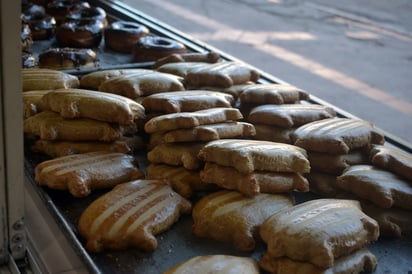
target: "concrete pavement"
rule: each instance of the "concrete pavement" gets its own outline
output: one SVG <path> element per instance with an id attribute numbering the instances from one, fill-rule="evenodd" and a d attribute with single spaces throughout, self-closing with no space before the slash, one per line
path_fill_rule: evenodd
<path id="1" fill-rule="evenodd" d="M 412 83 L 412 2 L 405 0 L 386 1 L 382 0 L 350 0 L 346 1 L 330 0 L 310 0 L 306 1 L 290 0 L 226 0 L 222 1 L 182 0 L 124 0 L 121 1 L 197 39 L 213 46 L 283 80 L 306 90 L 312 94 L 360 118 L 370 121 L 378 127 L 412 144 L 412 98 L 410 91 Z"/>

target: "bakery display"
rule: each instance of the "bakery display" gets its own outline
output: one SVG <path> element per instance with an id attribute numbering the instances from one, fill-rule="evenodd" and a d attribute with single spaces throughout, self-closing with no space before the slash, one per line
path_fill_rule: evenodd
<path id="1" fill-rule="evenodd" d="M 46 12 L 54 17 L 56 21 L 57 25 L 59 25 L 63 23 L 66 19 L 66 17 L 70 12 L 74 12 L 84 8 L 90 8 L 90 4 L 88 2 L 80 0 L 52 0 L 54 1 L 49 1 L 46 5 Z"/>
<path id="2" fill-rule="evenodd" d="M 170 186 L 162 180 L 149 180 L 141 179 L 118 185 L 109 192 L 103 195 L 90 204 L 81 215 L 78 225 L 80 235 L 87 240 L 86 247 L 90 252 L 99 252 L 110 249 L 117 249 L 136 248 L 147 251 L 153 251 L 157 248 L 158 242 L 154 236 L 170 228 L 172 224 L 178 220 L 181 214 L 188 214 L 191 210 L 191 203 L 187 200 L 171 190 Z"/>
<path id="3" fill-rule="evenodd" d="M 260 82 L 258 71 L 244 63 L 227 61 L 225 56 L 213 51 L 192 52 L 192 47 L 183 53 L 174 53 L 155 60 L 133 63 L 133 53 L 116 47 L 126 46 L 126 42 L 110 48 L 109 40 L 118 41 L 123 39 L 106 37 L 104 42 L 90 48 L 77 48 L 72 50 L 98 51 L 100 66 L 94 62 L 83 65 L 52 66 L 49 70 L 40 69 L 24 88 L 24 113 L 27 142 L 25 148 L 31 164 L 55 158 L 101 152 L 128 155 L 142 167 L 140 180 L 160 180 L 172 197 L 183 197 L 194 204 L 220 192 L 231 192 L 241 200 L 255 201 L 252 214 L 239 216 L 229 210 L 246 210 L 241 201 L 229 209 L 221 206 L 215 210 L 224 213 L 220 223 L 216 221 L 217 213 L 205 215 L 217 225 L 224 223 L 226 230 L 220 234 L 237 237 L 229 233 L 245 226 L 253 231 L 254 249 L 241 254 L 260 262 L 259 271 L 278 272 L 279 268 L 319 273 L 374 271 L 377 267 L 377 258 L 381 266 L 386 265 L 389 254 L 381 255 L 380 248 L 388 244 L 386 239 L 372 245 L 370 250 L 362 248 L 336 258 L 330 267 L 320 267 L 306 260 L 298 260 L 284 256 L 275 258 L 268 250 L 263 254 L 266 243 L 258 236 L 250 221 L 269 208 L 262 203 L 264 196 L 286 196 L 296 200 L 298 205 L 308 200 L 317 200 L 323 197 L 348 198 L 360 201 L 364 213 L 378 222 L 381 236 L 397 237 L 401 241 L 410 233 L 409 208 L 403 208 L 397 203 L 389 208 L 384 208 L 338 186 L 337 178 L 355 165 L 372 165 L 401 178 L 408 183 L 410 159 L 386 148 L 393 148 L 383 143 L 383 135 L 367 121 L 354 131 L 352 126 L 336 125 L 335 133 L 329 136 L 321 132 L 327 125 L 321 126 L 308 135 L 302 133 L 305 125 L 335 118 L 336 124 L 341 123 L 333 108 L 311 103 L 313 98 L 305 91 L 295 86 L 283 84 L 267 84 L 265 74 Z M 190 214 L 178 219 L 173 202 L 167 205 L 159 216 L 170 216 L 158 226 L 157 219 L 147 230 L 144 223 L 129 225 L 135 219 L 137 210 L 149 215 L 158 209 L 137 208 L 125 210 L 125 215 L 104 213 L 107 219 L 92 232 L 87 231 L 93 218 L 102 220 L 101 213 L 85 208 L 112 191 L 114 184 L 100 190 L 82 185 L 83 192 L 54 190 L 46 184 L 40 189 L 50 195 L 65 198 L 59 203 L 69 207 L 76 203 L 75 221 L 71 221 L 75 235 L 90 253 L 104 251 L 104 259 L 122 260 L 123 256 L 137 258 L 137 265 L 156 264 L 156 259 L 169 253 L 176 262 L 195 254 L 215 253 L 239 254 L 250 241 L 234 240 L 217 240 L 212 236 L 201 236 L 191 232 L 193 218 Z M 116 17 L 109 17 L 103 34 L 110 33 L 112 26 L 130 34 L 129 27 L 136 28 L 140 34 L 142 24 L 132 26 Z M 223 149 L 203 153 L 219 141 L 232 142 L 236 144 L 231 155 Z M 75 1 L 54 1 L 65 4 L 65 17 L 69 17 L 70 10 L 80 9 Z M 93 208 L 103 207 L 111 201 L 132 201 L 116 192 L 116 196 L 102 202 Z M 143 194 L 133 201 L 141 205 L 147 203 Z M 99 101 L 107 96 L 118 95 L 111 103 Z M 102 166 L 99 174 L 106 174 L 112 165 Z M 128 107 L 117 109 L 119 101 L 127 101 Z M 358 180 L 351 188 L 357 189 L 366 184 Z M 64 47 L 53 43 L 55 52 L 62 52 Z M 266 143 L 259 149 L 255 148 L 255 141 Z M 39 44 L 30 49 L 37 57 Z M 278 152 L 274 152 L 265 144 L 276 145 Z M 157 270 L 164 270 L 171 265 L 170 261 Z M 151 33 L 142 32 L 147 36 L 157 36 L 156 30 Z M 338 144 L 339 150 L 329 147 L 330 143 Z M 57 75 L 60 69 L 70 72 Z M 117 188 L 130 183 L 125 181 L 119 184 Z M 145 268 L 134 271 L 145 273 Z M 65 161 L 64 168 L 68 168 L 69 162 Z M 222 265 L 227 258 L 220 258 Z M 82 98 L 77 93 L 88 95 Z M 327 147 L 320 152 L 318 147 Z M 58 187 L 66 188 L 62 182 Z M 33 43 L 47 43 L 37 40 Z M 377 184 L 376 177 L 371 184 Z M 135 242 L 135 235 L 141 238 Z M 326 139 L 318 138 L 318 133 Z M 402 196 L 397 192 L 393 196 Z"/>
<path id="4" fill-rule="evenodd" d="M 38 185 L 60 190 L 66 190 L 76 197 L 84 197 L 90 194 L 93 189 L 110 188 L 122 183 L 137 179 L 144 178 L 144 173 L 138 167 L 137 163 L 133 156 L 121 153 L 117 153 L 101 151 L 85 153 L 59 157 L 51 160 L 44 161 L 35 167 L 35 181 Z"/>

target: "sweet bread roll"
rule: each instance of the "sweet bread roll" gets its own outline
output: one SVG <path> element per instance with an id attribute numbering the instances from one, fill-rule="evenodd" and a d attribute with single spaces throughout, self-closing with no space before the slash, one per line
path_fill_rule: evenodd
<path id="1" fill-rule="evenodd" d="M 189 71 L 197 68 L 201 68 L 208 65 L 207 63 L 201 62 L 178 62 L 176 63 L 168 63 L 164 64 L 157 68 L 157 71 L 167 73 L 173 74 L 184 78 L 186 77 Z"/>
<path id="2" fill-rule="evenodd" d="M 191 203 L 172 190 L 170 186 L 165 182 L 160 180 L 136 180 L 118 185 L 109 192 L 101 196 L 90 204 L 83 212 L 80 217 L 78 224 L 78 229 L 81 236 L 87 240 L 86 249 L 91 252 L 100 252 L 104 250 L 120 250 L 130 248 L 136 248 L 145 251 L 154 251 L 157 247 L 156 235 L 166 230 L 179 219 L 180 215 L 190 213 L 191 209 Z"/>
<path id="3" fill-rule="evenodd" d="M 255 135 L 255 130 L 253 125 L 249 123 L 241 122 L 224 122 L 220 123 L 205 125 L 200 125 L 190 129 L 178 129 L 170 131 L 164 133 L 162 138 L 164 142 L 168 143 L 177 142 L 205 142 L 213 140 L 232 138 L 244 138 L 251 137 Z"/>
<path id="4" fill-rule="evenodd" d="M 111 79 L 111 78 L 123 75 L 134 74 L 145 75 L 143 74 L 153 73 L 153 71 L 152 70 L 144 69 L 114 69 L 112 70 L 107 70 L 97 71 L 86 74 L 80 78 L 80 87 L 84 89 L 87 89 L 98 90 L 99 86 L 105 81 Z"/>
<path id="5" fill-rule="evenodd" d="M 196 191 L 214 190 L 218 188 L 213 185 L 205 183 L 200 180 L 199 171 L 189 170 L 183 167 L 179 166 L 171 166 L 163 164 L 149 164 L 147 167 L 147 172 L 146 179 L 154 179 L 165 180 L 169 181 L 174 191 L 175 191 L 185 198 L 191 198 Z"/>
<path id="6" fill-rule="evenodd" d="M 372 164 L 384 169 L 391 171 L 409 180 L 412 180 L 412 155 L 407 153 L 406 151 L 403 151 L 394 147 L 385 146 L 381 145 L 374 145 L 370 151 Z"/>
<path id="7" fill-rule="evenodd" d="M 91 191 L 95 189 L 110 188 L 118 184 L 145 177 L 144 174 L 138 167 L 137 162 L 133 156 L 121 153 L 115 153 L 102 151 L 65 156 L 42 162 L 35 167 L 35 182 L 41 186 L 46 186 L 53 189 L 62 190 L 68 190 L 74 197 L 84 197 L 89 195 Z"/>
<path id="8" fill-rule="evenodd" d="M 133 99 L 142 96 L 147 96 L 153 94 L 162 92 L 177 91 L 181 91 L 185 89 L 182 82 L 181 78 L 174 75 L 165 73 L 157 72 L 142 74 L 124 74 L 119 76 L 113 77 L 101 83 L 98 89 L 99 91 L 117 94 Z"/>
<path id="9" fill-rule="evenodd" d="M 189 112 L 212 108 L 219 107 L 231 107 L 234 102 L 233 96 L 224 93 L 201 90 L 192 90 L 188 91 L 168 92 L 155 94 L 148 96 L 143 99 L 142 104 L 147 112 L 164 113 Z"/>
<path id="10" fill-rule="evenodd" d="M 254 124 L 255 130 L 256 130 L 256 134 L 253 138 L 257 140 L 268 141 L 282 143 L 291 144 L 293 143 L 291 135 L 292 135 L 295 129 L 296 128 L 283 128 L 265 125 L 263 124 Z"/>
<path id="11" fill-rule="evenodd" d="M 196 236 L 209 238 L 220 242 L 231 243 L 239 250 L 244 251 L 252 251 L 255 247 L 257 234 L 260 226 L 268 217 L 285 208 L 290 208 L 295 203 L 291 196 L 284 194 L 262 194 L 249 198 L 245 197 L 240 192 L 222 190 L 205 196 L 197 202 L 193 208 L 192 215 L 194 223 L 192 229 L 193 232 Z"/>
<path id="12" fill-rule="evenodd" d="M 242 119 L 243 117 L 239 110 L 235 108 L 225 108 L 212 108 L 190 112 L 180 112 L 157 116 L 147 121 L 144 127 L 146 133 L 152 133 L 160 131 L 168 131 L 177 129 L 192 128 L 196 126 L 208 124 L 213 124 L 228 121 L 234 121 Z"/>
<path id="13" fill-rule="evenodd" d="M 23 103 L 24 119 L 25 119 L 38 113 L 46 109 L 45 108 L 42 104 L 41 100 L 43 96 L 47 93 L 53 91 L 51 90 L 32 90 L 34 91 L 29 91 L 23 92 Z"/>
<path id="14" fill-rule="evenodd" d="M 269 104 L 292 104 L 297 102 L 301 100 L 305 100 L 309 99 L 309 94 L 306 92 L 296 87 L 291 85 L 279 84 L 257 84 L 253 85 L 245 86 L 240 96 L 240 102 L 243 104 L 252 104 L 256 105 Z"/>
<path id="15" fill-rule="evenodd" d="M 196 52 L 192 53 L 175 53 L 159 59 L 155 61 L 154 65 L 153 63 L 153 68 L 157 68 L 165 64 L 170 63 L 191 62 L 198 62 L 215 63 L 219 61 L 220 60 L 220 56 L 218 53 L 214 52 L 201 52 L 199 53 Z"/>
<path id="16" fill-rule="evenodd" d="M 378 206 L 384 208 L 388 208 L 395 206 L 412 211 L 412 184 L 401 177 L 389 171 L 383 170 L 377 167 L 369 165 L 355 165 L 346 169 L 341 175 L 337 177 L 336 185 L 340 188 L 359 197 L 369 201 Z"/>
<path id="17" fill-rule="evenodd" d="M 384 144 L 384 137 L 382 133 L 370 123 L 364 120 L 347 118 L 328 118 L 303 125 L 296 129 L 293 135 L 294 144 L 307 150 L 334 154 L 343 154 L 347 153 L 351 150 L 369 146 L 372 144 Z"/>
<path id="18" fill-rule="evenodd" d="M 222 166 L 208 162 L 207 162 L 204 167 L 200 172 L 200 178 L 203 182 L 215 184 L 225 189 L 236 190 L 247 196 L 252 196 L 261 193 L 281 193 L 291 191 L 296 191 L 305 192 L 309 191 L 309 183 L 303 176 L 297 173 L 256 171 L 248 174 L 243 174 L 236 170 L 235 168 Z"/>
<path id="19" fill-rule="evenodd" d="M 235 273 L 238 274 L 260 274 L 259 268 L 256 261 L 252 258 L 248 257 L 241 257 L 229 255 L 206 255 L 204 256 L 198 256 L 190 259 L 177 265 L 172 267 L 161 274 L 171 274 L 194 273 L 204 273 L 227 274 Z"/>
<path id="20" fill-rule="evenodd" d="M 64 88 L 64 89 L 71 88 L 78 88 L 80 83 L 78 77 L 71 75 L 67 73 L 55 70 L 50 69 L 32 68 L 27 69 L 22 69 L 22 81 L 23 91 L 38 90 L 50 90 Z"/>
<path id="21" fill-rule="evenodd" d="M 263 240 L 267 245 L 267 251 L 265 255 L 271 258 L 278 258 L 287 257 L 293 260 L 308 262 L 322 269 L 326 269 L 333 266 L 337 258 L 350 254 L 362 248 L 366 244 L 377 240 L 379 235 L 379 227 L 376 221 L 369 217 L 361 211 L 359 202 L 352 200 L 328 199 L 317 199 L 305 202 L 292 207 L 281 210 L 269 217 L 260 227 L 260 234 Z"/>
<path id="22" fill-rule="evenodd" d="M 325 106 L 314 104 L 285 104 L 279 105 L 267 104 L 258 106 L 252 109 L 248 116 L 248 121 L 251 123 L 263 124 L 268 125 L 285 128 L 291 128 L 298 127 L 307 123 L 336 116 L 336 112 L 332 108 Z"/>
<path id="23" fill-rule="evenodd" d="M 405 210 L 400 208 L 394 207 L 387 209 L 382 208 L 371 203 L 365 200 L 360 200 L 363 212 L 378 222 L 381 236 L 392 237 L 400 237 L 412 234 L 412 219 L 410 218 L 411 214 L 411 210 Z"/>
<path id="24" fill-rule="evenodd" d="M 192 142 L 190 143 L 167 143 L 156 145 L 152 150 L 147 153 L 147 158 L 151 163 L 160 164 L 165 164 L 173 166 L 182 166 L 187 169 L 192 170 L 197 170 L 203 166 L 203 163 L 197 156 L 200 150 L 204 145 L 204 143 Z"/>
<path id="25" fill-rule="evenodd" d="M 118 140 L 122 137 L 122 130 L 116 125 L 91 119 L 82 118 L 76 119 L 66 119 L 62 117 L 57 113 L 50 111 L 43 111 L 24 120 L 24 133 L 37 136 L 44 140 L 80 141 L 97 141 L 110 142 Z"/>
<path id="26" fill-rule="evenodd" d="M 200 66 L 195 68 L 189 69 L 185 78 L 185 81 L 189 87 L 213 86 L 224 87 L 226 88 L 235 85 L 247 83 L 248 81 L 255 82 L 260 78 L 259 72 L 251 67 L 243 63 L 234 61 L 228 61 L 226 62 L 220 62 L 212 64 L 208 64 L 204 66 Z"/>
<path id="27" fill-rule="evenodd" d="M 259 263 L 261 268 L 269 273 L 288 273 L 311 274 L 348 273 L 354 274 L 363 273 L 371 273 L 375 271 L 378 263 L 377 259 L 367 248 L 363 248 L 348 255 L 343 256 L 335 260 L 334 265 L 326 269 L 319 268 L 311 263 L 293 260 L 286 257 L 276 258 L 272 258 L 266 254 L 262 258 Z"/>
<path id="28" fill-rule="evenodd" d="M 311 167 L 311 171 L 315 171 L 322 172 L 334 175 L 340 175 L 347 168 L 353 165 L 366 164 L 370 163 L 369 157 L 366 151 L 361 149 L 349 151 L 347 154 L 338 154 L 322 153 L 310 151 L 308 153 L 308 158 L 310 162 Z"/>
<path id="29" fill-rule="evenodd" d="M 212 141 L 206 144 L 199 153 L 199 158 L 204 161 L 212 162 L 220 165 L 233 167 L 242 173 L 246 174 L 255 171 L 292 172 L 301 173 L 306 173 L 310 171 L 310 166 L 305 149 L 291 145 L 264 141 L 254 140 L 230 139 L 220 140 Z"/>
<path id="30" fill-rule="evenodd" d="M 88 90 L 80 89 L 59 89 L 47 94 L 42 97 L 42 103 L 50 110 L 60 113 L 61 116 L 65 118 L 88 118 L 106 122 L 117 123 L 121 125 L 129 125 L 134 124 L 136 120 L 141 119 L 145 117 L 145 109 L 138 103 L 128 98 L 119 95 Z"/>

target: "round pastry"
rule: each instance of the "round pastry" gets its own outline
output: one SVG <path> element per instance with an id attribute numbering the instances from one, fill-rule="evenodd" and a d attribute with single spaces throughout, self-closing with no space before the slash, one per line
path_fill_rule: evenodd
<path id="1" fill-rule="evenodd" d="M 22 54 L 22 67 L 25 68 L 32 68 L 37 66 L 36 58 L 29 52 L 25 51 L 23 51 Z"/>
<path id="2" fill-rule="evenodd" d="M 26 50 L 30 48 L 33 43 L 33 41 L 31 31 L 29 25 L 23 20 L 22 19 L 21 26 L 21 44 L 22 50 Z"/>
<path id="3" fill-rule="evenodd" d="M 55 18 L 57 25 L 59 25 L 65 21 L 67 15 L 72 12 L 77 12 L 82 9 L 85 8 L 90 8 L 90 4 L 87 2 L 82 1 L 78 0 L 55 0 L 47 4 L 47 8 L 46 9 L 47 13 L 51 15 Z"/>
<path id="4" fill-rule="evenodd" d="M 97 20 L 79 20 L 75 21 L 69 21 L 64 23 L 57 27 L 56 34 L 56 40 L 60 46 L 64 47 L 85 48 L 91 48 L 98 47 L 101 42 L 103 35 L 104 26 L 102 22 Z"/>
<path id="5" fill-rule="evenodd" d="M 39 55 L 38 66 L 39 68 L 58 69 L 66 69 L 90 67 L 96 67 L 98 63 L 97 59 L 96 54 L 93 50 L 89 49 L 67 48 L 51 48 L 46 50 Z"/>
<path id="6" fill-rule="evenodd" d="M 92 21 L 98 21 L 102 22 L 104 27 L 106 27 L 108 23 L 107 22 L 107 17 L 106 13 L 102 8 L 98 7 L 88 7 L 90 8 L 85 8 L 79 9 L 75 11 L 71 11 L 66 17 L 67 22 L 68 21 L 87 21 L 91 22 Z"/>
<path id="7" fill-rule="evenodd" d="M 55 18 L 51 16 L 46 14 L 46 15 L 33 16 L 28 22 L 32 35 L 33 40 L 44 40 L 48 39 L 53 35 L 54 35 L 56 27 L 56 23 Z"/>
<path id="8" fill-rule="evenodd" d="M 145 26 L 134 22 L 120 21 L 112 23 L 109 27 L 105 29 L 104 34 L 105 43 L 106 47 L 110 49 L 118 52 L 127 53 L 131 53 L 134 45 L 140 38 L 149 34 L 149 29 Z"/>
<path id="9" fill-rule="evenodd" d="M 133 47 L 132 54 L 133 52 L 134 61 L 139 62 L 143 62 L 154 61 L 172 54 L 186 53 L 187 51 L 185 45 L 172 39 L 156 36 L 144 36 L 137 41 Z"/>

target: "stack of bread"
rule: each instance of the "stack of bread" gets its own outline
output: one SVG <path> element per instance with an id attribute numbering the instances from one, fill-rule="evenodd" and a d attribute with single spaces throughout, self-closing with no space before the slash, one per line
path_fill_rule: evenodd
<path id="1" fill-rule="evenodd" d="M 292 144 L 293 142 L 291 136 L 296 128 L 305 124 L 315 121 L 327 118 L 335 117 L 336 115 L 335 111 L 330 107 L 314 104 L 301 104 L 298 103 L 294 104 L 265 104 L 252 108 L 248 116 L 248 121 L 254 125 L 256 129 L 256 134 L 255 139 Z"/>
<path id="2" fill-rule="evenodd" d="M 336 184 L 342 190 L 355 196 L 355 198 L 361 201 L 363 210 L 370 216 L 378 221 L 382 235 L 399 237 L 412 232 L 412 223 L 410 217 L 412 213 L 412 155 L 389 145 L 373 145 L 371 151 L 371 160 L 370 164 L 356 165 L 346 168 L 341 175 L 337 177 Z"/>
<path id="3" fill-rule="evenodd" d="M 260 266 L 269 273 L 349 273 L 372 272 L 376 269 L 377 263 L 376 257 L 366 249 L 365 245 L 378 239 L 379 229 L 377 222 L 362 212 L 359 201 L 338 199 L 314 199 L 288 208 L 282 209 L 268 218 L 260 227 L 260 236 L 267 245 L 267 250 L 260 262 Z"/>
<path id="4" fill-rule="evenodd" d="M 210 142 L 205 145 L 199 153 L 198 157 L 206 163 L 201 173 L 201 180 L 208 183 L 216 184 L 226 189 L 236 190 L 247 196 L 251 196 L 261 193 L 281 193 L 294 190 L 304 192 L 309 190 L 309 184 L 302 174 L 310 172 L 310 165 L 305 150 L 296 146 L 285 144 L 266 141 L 254 140 L 230 139 L 223 139 Z"/>
<path id="5" fill-rule="evenodd" d="M 297 128 L 292 135 L 293 141 L 295 145 L 306 149 L 311 166 L 311 171 L 307 176 L 310 183 L 310 189 L 314 192 L 329 197 L 334 197 L 338 194 L 339 190 L 336 186 L 336 177 L 340 175 L 344 169 L 352 165 L 364 163 L 368 161 L 368 150 L 372 144 L 384 144 L 384 135 L 369 122 L 358 119 L 333 117 L 308 123 Z"/>
<path id="6" fill-rule="evenodd" d="M 142 105 L 123 96 L 82 89 L 73 88 L 77 84 L 67 84 L 67 79 L 78 82 L 77 78 L 67 78 L 67 75 L 49 70 L 36 69 L 32 71 L 27 71 L 23 73 L 24 94 L 26 108 L 25 112 L 24 131 L 27 135 L 36 136 L 33 150 L 43 152 L 52 157 L 56 157 L 71 154 L 100 150 L 123 152 L 131 152 L 131 145 L 138 145 L 135 138 L 130 139 L 125 136 L 133 136 L 136 132 L 136 121 L 144 118 L 144 109 Z M 41 81 L 37 81 L 35 85 L 29 86 L 34 74 L 36 78 L 50 79 L 41 86 Z M 54 76 L 59 75 L 62 77 L 52 79 L 49 75 Z M 32 87 L 38 90 L 29 91 Z"/>
<path id="7" fill-rule="evenodd" d="M 243 118 L 238 109 L 229 107 L 212 107 L 195 111 L 186 111 L 167 114 L 157 116 L 149 120 L 145 125 L 145 132 L 151 135 L 150 150 L 146 156 L 151 164 L 147 167 L 147 174 L 149 178 L 166 178 L 172 181 L 177 192 L 186 197 L 190 197 L 194 190 L 204 189 L 205 185 L 200 181 L 199 172 L 203 167 L 203 162 L 198 159 L 197 155 L 206 142 L 217 139 L 249 137 L 254 134 L 254 129 L 252 125 L 236 121 Z M 213 102 L 212 96 L 202 97 L 209 100 L 209 102 Z M 166 93 L 163 95 L 170 95 L 170 93 Z M 184 100 L 184 96 L 179 98 Z"/>

